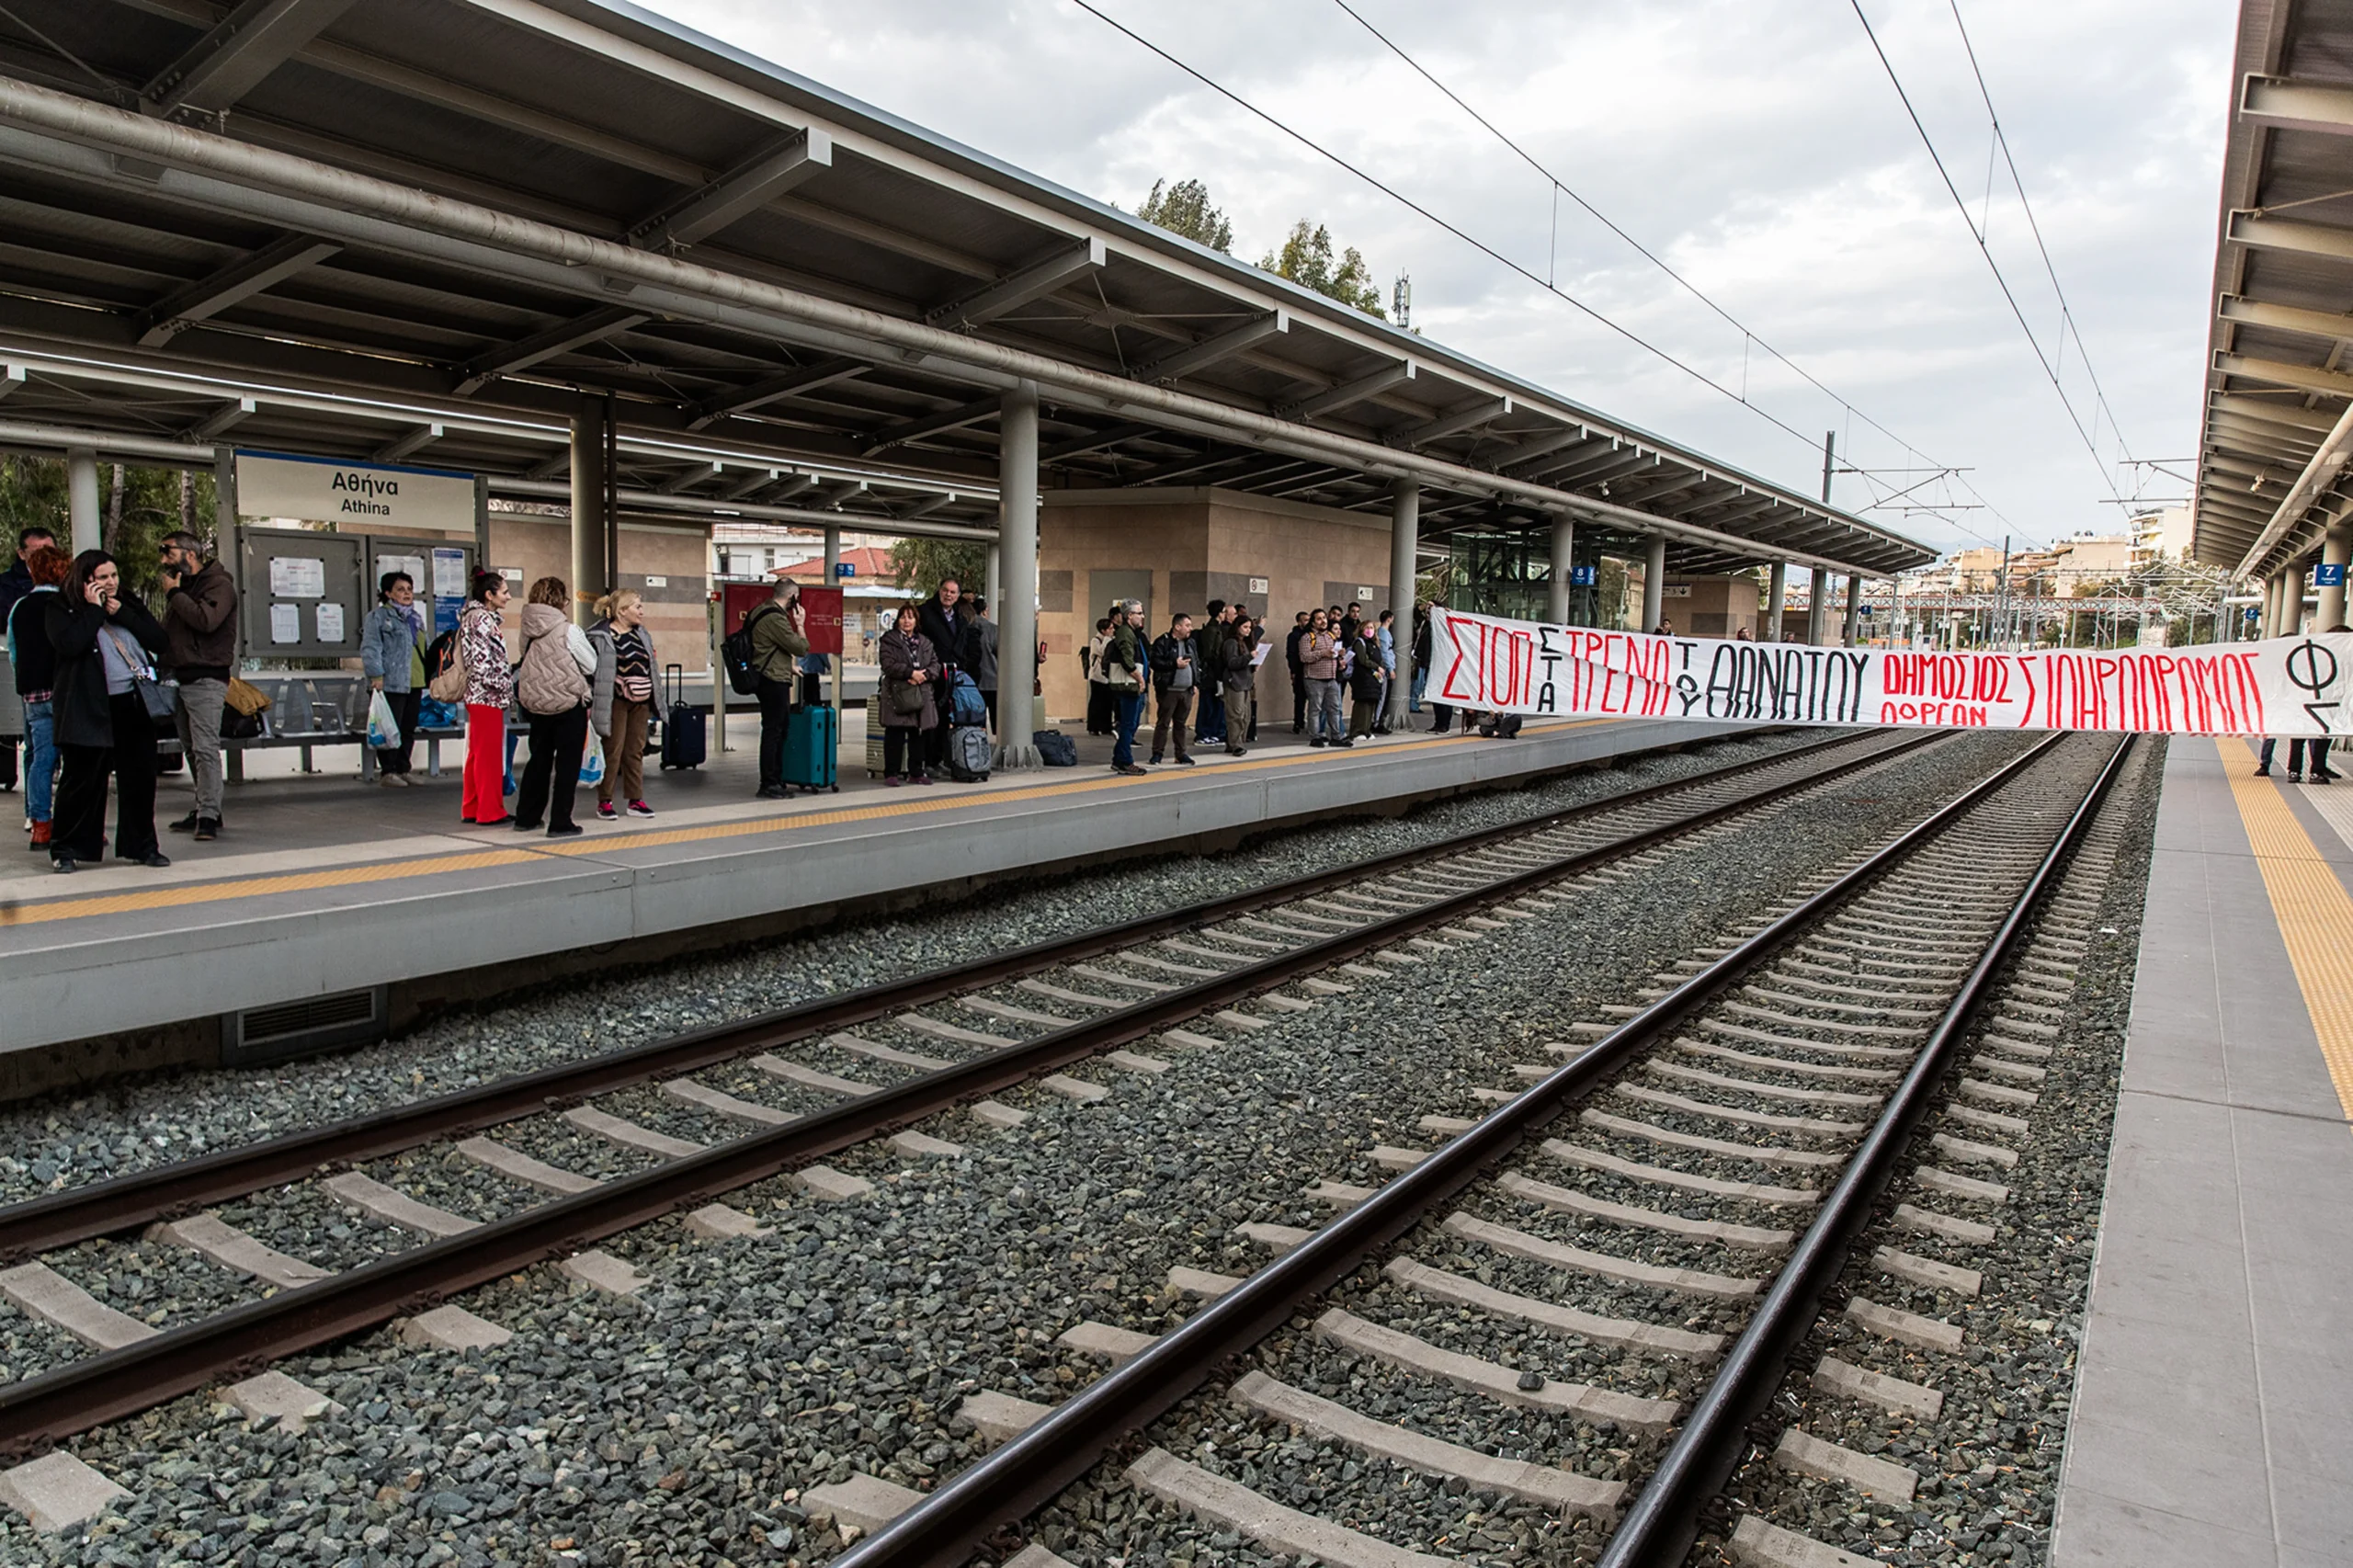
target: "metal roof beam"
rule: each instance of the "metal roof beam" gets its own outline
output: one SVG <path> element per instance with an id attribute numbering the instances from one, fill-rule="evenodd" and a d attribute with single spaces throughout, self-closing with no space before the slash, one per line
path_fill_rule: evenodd
<path id="1" fill-rule="evenodd" d="M 1159 431 L 1156 426 L 1141 422 L 1130 422 L 1113 426 L 1091 434 L 1070 437 L 1042 449 L 1040 453 L 1040 463 L 1057 461 L 1101 449 L 1135 437 L 1153 435 Z"/>
<path id="2" fill-rule="evenodd" d="M 2269 216 L 2244 210 L 2230 213 L 2227 236 L 2230 241 L 2255 248 L 2281 250 L 2335 260 L 2353 260 L 2353 232 L 2337 226 Z"/>
<path id="3" fill-rule="evenodd" d="M 2209 407 L 2211 412 L 2257 420 L 2307 433 L 2315 438 L 2325 436 L 2333 426 L 2332 416 L 2271 398 L 2240 393 L 2216 392 L 2210 394 Z"/>
<path id="4" fill-rule="evenodd" d="M 954 492 L 947 492 L 923 500 L 912 506 L 892 515 L 892 521 L 912 521 L 930 515 L 953 503 L 958 498 Z"/>
<path id="5" fill-rule="evenodd" d="M 1461 433 L 1509 415 L 1514 409 L 1514 402 L 1508 395 L 1482 400 L 1387 438 L 1387 444 L 1403 447 L 1415 447 Z"/>
<path id="6" fill-rule="evenodd" d="M 664 494 L 677 494 L 688 491 L 700 483 L 723 472 L 723 464 L 717 460 L 689 464 L 681 472 L 664 481 L 655 487 L 656 493 Z"/>
<path id="7" fill-rule="evenodd" d="M 2320 368 L 2251 357 L 2225 351 L 2217 351 L 2214 356 L 2214 369 L 2223 373 L 2288 386 L 2334 398 L 2353 398 L 2353 375 Z"/>
<path id="8" fill-rule="evenodd" d="M 2250 73 L 2243 81 L 2240 111 L 2245 117 L 2268 125 L 2338 134 L 2353 134 L 2353 86 L 2342 82 L 2322 82 Z"/>
<path id="9" fill-rule="evenodd" d="M 468 396 L 496 377 L 512 373 L 590 343 L 630 330 L 650 319 L 650 312 L 617 306 L 605 306 L 478 357 L 462 369 L 455 394 Z"/>
<path id="10" fill-rule="evenodd" d="M 973 425 L 996 415 L 1001 410 L 1003 396 L 995 393 L 972 402 L 877 430 L 862 453 L 870 458 L 892 447 Z"/>
<path id="11" fill-rule="evenodd" d="M 812 504 L 818 506 L 838 510 L 843 502 L 867 491 L 870 485 L 865 480 L 845 478 L 829 483 L 819 487 Z"/>
<path id="12" fill-rule="evenodd" d="M 1416 369 L 1414 362 L 1409 360 L 1383 366 L 1381 369 L 1332 387 L 1298 402 L 1277 408 L 1278 417 L 1306 422 L 1366 400 L 1390 388 L 1415 379 Z"/>
<path id="13" fill-rule="evenodd" d="M 202 441 L 211 440 L 254 415 L 257 406 L 256 400 L 249 397 L 241 397 L 224 404 L 192 426 L 188 433 L 191 439 Z"/>
<path id="14" fill-rule="evenodd" d="M 415 425 L 410 430 L 377 449 L 369 458 L 370 462 L 388 464 L 398 462 L 441 437 L 445 427 L 437 422 Z"/>
<path id="15" fill-rule="evenodd" d="M 783 472 L 776 467 L 763 470 L 756 470 L 730 487 L 722 488 L 716 498 L 725 501 L 733 501 L 745 498 L 776 483 L 783 475 Z"/>
<path id="16" fill-rule="evenodd" d="M 217 115 L 232 107 L 349 8 L 353 0 L 244 0 L 145 87 L 141 96 L 155 113 L 168 116 L 189 111 Z"/>
<path id="17" fill-rule="evenodd" d="M 747 413 L 781 398 L 861 375 L 870 367 L 864 361 L 840 356 L 763 380 L 739 391 L 715 395 L 696 407 L 687 425 L 689 430 L 699 431 L 723 418 Z"/>
<path id="18" fill-rule="evenodd" d="M 1248 449 L 1213 447 L 1205 452 L 1175 459 L 1129 477 L 1126 482 L 1129 486 L 1143 486 L 1199 472 L 1249 455 Z"/>
<path id="19" fill-rule="evenodd" d="M 1242 324 L 1211 335 L 1138 366 L 1134 372 L 1136 380 L 1156 382 L 1170 382 L 1238 354 L 1267 339 L 1290 332 L 1290 312 L 1279 310 L 1252 318 Z"/>
<path id="20" fill-rule="evenodd" d="M 2224 321 L 2303 335 L 2338 342 L 2353 341 L 2353 316 L 2278 304 L 2226 293 L 2220 298 L 2218 314 Z"/>
<path id="21" fill-rule="evenodd" d="M 1108 256 L 1101 239 L 1090 235 L 1076 244 L 1008 275 L 962 300 L 926 312 L 926 324 L 952 330 L 976 327 L 1059 289 L 1074 278 L 1104 267 Z"/>
<path id="22" fill-rule="evenodd" d="M 832 166 L 833 142 L 824 131 L 812 128 L 791 132 L 668 208 L 640 222 L 629 231 L 631 243 L 651 250 L 690 244 L 718 232 Z"/>
<path id="23" fill-rule="evenodd" d="M 287 278 L 341 252 L 343 245 L 303 234 L 288 234 L 180 289 L 139 315 L 134 324 L 139 344 L 145 348 L 162 347 L 186 327 L 264 291 Z"/>

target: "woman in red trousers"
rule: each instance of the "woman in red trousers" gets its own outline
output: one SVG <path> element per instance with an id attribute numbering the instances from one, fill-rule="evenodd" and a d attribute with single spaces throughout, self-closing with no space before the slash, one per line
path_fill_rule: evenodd
<path id="1" fill-rule="evenodd" d="M 460 618 L 460 657 L 466 674 L 466 746 L 462 790 L 462 821 L 480 825 L 494 825 L 508 821 L 504 797 L 506 711 L 512 694 L 513 676 L 502 633 L 502 613 L 512 596 L 506 579 L 500 573 L 481 570 L 473 577 L 470 601 Z"/>

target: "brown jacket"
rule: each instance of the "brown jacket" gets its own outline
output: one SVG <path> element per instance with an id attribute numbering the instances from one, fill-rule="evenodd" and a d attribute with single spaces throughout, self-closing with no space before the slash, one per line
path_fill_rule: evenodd
<path id="1" fill-rule="evenodd" d="M 235 658 L 237 591 L 228 570 L 217 560 L 208 562 L 168 593 L 162 618 L 167 642 L 165 663 L 184 679 L 206 676 L 226 679 Z"/>
<path id="2" fill-rule="evenodd" d="M 591 684 L 569 643 L 574 629 L 561 610 L 542 603 L 526 605 L 521 617 L 522 654 L 516 672 L 515 691 L 519 705 L 529 713 L 556 715 L 590 704 Z"/>

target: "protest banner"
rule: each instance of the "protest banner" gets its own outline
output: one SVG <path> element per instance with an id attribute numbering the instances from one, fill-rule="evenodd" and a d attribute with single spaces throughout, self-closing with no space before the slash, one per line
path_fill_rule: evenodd
<path id="1" fill-rule="evenodd" d="M 2347 733 L 2346 687 L 2353 673 L 2353 634 L 2337 633 L 2165 650 L 1976 652 L 1827 647 L 1653 635 L 1491 618 L 1438 608 L 1433 611 L 1431 667 L 1425 699 L 1473 710 L 1547 716 L 1679 718 L 1802 724 L 2315 737 Z"/>

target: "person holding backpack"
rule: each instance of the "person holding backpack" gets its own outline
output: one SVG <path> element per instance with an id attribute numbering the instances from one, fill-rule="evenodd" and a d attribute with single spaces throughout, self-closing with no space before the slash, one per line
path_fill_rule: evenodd
<path id="1" fill-rule="evenodd" d="M 361 628 L 361 664 L 371 689 L 383 694 L 398 726 L 399 745 L 376 750 L 380 786 L 412 787 L 413 751 L 421 700 L 426 681 L 425 659 L 426 645 L 423 614 L 416 605 L 413 580 L 407 573 L 391 571 L 380 578 L 379 602 L 364 618 Z"/>
<path id="2" fill-rule="evenodd" d="M 750 642 L 749 665 L 755 677 L 761 715 L 757 798 L 782 799 L 789 795 L 783 780 L 783 760 L 788 728 L 800 694 L 799 661 L 809 653 L 804 610 L 795 587 L 779 578 L 772 600 L 756 608 L 745 622 Z"/>

